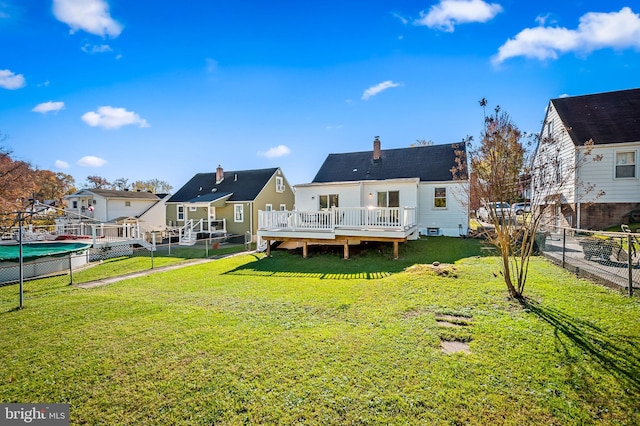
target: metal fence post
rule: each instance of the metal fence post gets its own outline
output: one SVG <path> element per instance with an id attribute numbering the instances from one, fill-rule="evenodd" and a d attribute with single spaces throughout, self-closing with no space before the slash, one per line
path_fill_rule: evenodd
<path id="1" fill-rule="evenodd" d="M 73 254 L 69 253 L 69 258 L 68 256 L 69 262 L 69 271 L 70 281 L 69 285 L 73 285 L 73 280 L 72 263 L 72 255 Z"/>
<path id="2" fill-rule="evenodd" d="M 209 240 L 205 240 L 205 257 L 208 258 L 209 256 Z"/>
<path id="3" fill-rule="evenodd" d="M 566 245 L 566 228 L 563 228 L 563 234 L 562 253 L 562 268 L 565 269 L 565 263 Z"/>
<path id="4" fill-rule="evenodd" d="M 633 257 L 632 242 L 633 244 L 631 233 L 627 237 L 628 246 L 627 250 L 628 254 L 628 293 L 630 297 L 633 296 Z"/>

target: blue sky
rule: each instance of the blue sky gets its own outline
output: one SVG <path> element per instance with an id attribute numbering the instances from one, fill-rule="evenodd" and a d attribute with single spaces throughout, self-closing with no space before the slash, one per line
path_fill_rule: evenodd
<path id="1" fill-rule="evenodd" d="M 478 101 L 485 96 L 491 109 L 499 104 L 523 131 L 539 133 L 546 105 L 551 98 L 640 87 L 640 3 L 629 1 L 548 1 L 526 2 L 514 0 L 348 1 L 204 1 L 170 2 L 159 0 L 0 0 L 0 131 L 9 136 L 1 145 L 12 150 L 14 158 L 29 161 L 37 167 L 71 174 L 81 186 L 89 175 L 134 180 L 162 179 L 178 189 L 197 172 L 213 172 L 219 163 L 227 171 L 281 166 L 290 184 L 310 182 L 328 153 L 370 150 L 374 136 L 380 136 L 383 149 L 407 147 L 421 138 L 438 144 L 456 142 L 471 134 L 478 141 L 484 119 Z"/>

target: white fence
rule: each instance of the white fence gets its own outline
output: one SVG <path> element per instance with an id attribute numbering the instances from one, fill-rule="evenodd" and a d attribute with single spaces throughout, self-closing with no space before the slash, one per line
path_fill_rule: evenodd
<path id="1" fill-rule="evenodd" d="M 259 211 L 259 229 L 304 230 L 333 231 L 337 228 L 374 229 L 407 229 L 416 225 L 416 207 L 383 208 L 379 207 L 372 208 L 362 207 L 355 208 L 337 208 L 321 211 Z"/>

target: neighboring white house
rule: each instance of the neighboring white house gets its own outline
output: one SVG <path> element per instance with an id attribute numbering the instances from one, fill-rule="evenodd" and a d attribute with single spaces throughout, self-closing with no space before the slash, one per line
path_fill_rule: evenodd
<path id="1" fill-rule="evenodd" d="M 148 230 L 164 229 L 166 222 L 166 213 L 165 202 L 170 194 L 156 194 L 140 191 L 129 191 L 94 189 L 84 189 L 65 197 L 68 203 L 65 213 L 65 219 L 70 223 L 76 222 L 95 223 L 115 223 L 125 220 L 134 220 L 140 223 L 144 223 Z"/>
<path id="2" fill-rule="evenodd" d="M 544 199 L 539 199 L 538 204 L 545 204 L 548 223 L 557 226 L 570 226 L 582 229 L 600 229 L 627 222 L 632 218 L 640 215 L 640 184 L 638 167 L 640 148 L 640 89 L 627 90 L 553 99 L 549 103 L 543 126 L 539 145 L 534 158 L 534 170 L 546 169 L 544 176 L 534 174 L 533 185 L 534 193 L 545 195 Z M 565 182 L 550 192 L 541 190 L 545 184 L 556 182 Z M 592 151 L 588 153 L 589 140 L 593 142 Z"/>
<path id="3" fill-rule="evenodd" d="M 351 240 L 355 245 L 361 241 L 391 241 L 395 243 L 417 238 L 419 234 L 455 236 L 466 235 L 468 226 L 468 180 L 454 180 L 452 170 L 456 165 L 456 158 L 464 158 L 465 143 L 382 150 L 380 139 L 376 137 L 371 151 L 336 154 L 329 155 L 311 183 L 295 185 L 295 212 L 262 212 L 258 235 L 265 240 L 283 241 L 296 240 L 317 243 L 343 241 L 346 250 Z"/>

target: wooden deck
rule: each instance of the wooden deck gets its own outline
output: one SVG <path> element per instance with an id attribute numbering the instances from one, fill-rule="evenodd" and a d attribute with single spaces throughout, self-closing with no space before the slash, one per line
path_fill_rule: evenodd
<path id="1" fill-rule="evenodd" d="M 381 208 L 365 208 L 339 208 L 323 211 L 259 211 L 258 237 L 267 242 L 267 254 L 270 255 L 271 242 L 278 241 L 289 243 L 294 242 L 303 248 L 303 257 L 307 257 L 308 245 L 312 244 L 321 245 L 342 245 L 344 249 L 344 258 L 349 259 L 349 246 L 371 241 L 394 243 L 394 258 L 398 259 L 398 243 L 407 241 L 408 237 L 417 232 L 416 211 L 415 207 Z"/>

